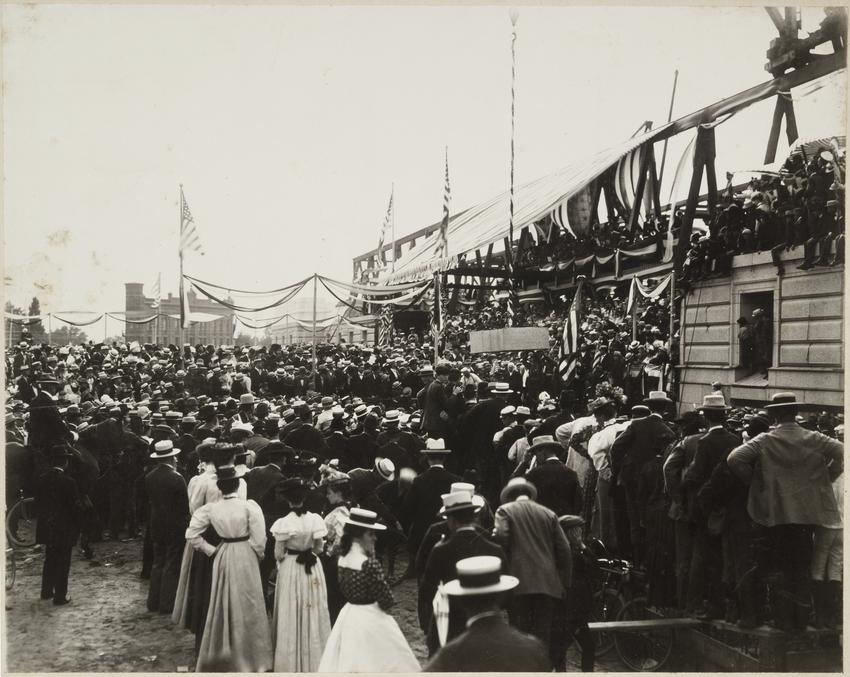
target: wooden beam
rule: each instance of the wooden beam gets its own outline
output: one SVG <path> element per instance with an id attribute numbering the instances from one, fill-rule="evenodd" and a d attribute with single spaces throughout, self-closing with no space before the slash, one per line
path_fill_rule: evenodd
<path id="1" fill-rule="evenodd" d="M 698 129 L 693 162 L 693 172 L 687 200 L 679 235 L 679 240 L 674 253 L 674 270 L 676 275 L 681 272 L 685 254 L 690 244 L 691 233 L 704 170 L 706 163 L 706 146 L 709 141 L 709 133 L 713 133 L 713 129 L 706 129 L 701 127 Z"/>
<path id="2" fill-rule="evenodd" d="M 780 35 L 783 35 L 785 30 L 785 21 L 781 13 L 778 8 L 774 7 L 765 7 L 765 9 Z"/>
<path id="3" fill-rule="evenodd" d="M 659 218 L 661 214 L 660 193 L 660 187 L 657 170 L 656 161 L 654 153 L 654 144 L 650 144 L 650 165 L 651 185 L 653 205 L 653 209 L 655 213 L 656 218 Z"/>
<path id="4" fill-rule="evenodd" d="M 636 188 L 634 202 L 632 210 L 629 216 L 628 229 L 631 233 L 634 231 L 637 225 L 638 218 L 643 202 L 643 197 L 645 188 L 650 156 L 649 150 L 650 142 L 641 146 L 641 151 L 640 172 Z"/>

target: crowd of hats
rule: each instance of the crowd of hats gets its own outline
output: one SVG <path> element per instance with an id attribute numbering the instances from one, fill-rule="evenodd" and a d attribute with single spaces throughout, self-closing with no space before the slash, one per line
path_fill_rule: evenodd
<path id="1" fill-rule="evenodd" d="M 715 217 L 710 221 L 708 234 L 694 233 L 691 238 L 691 246 L 683 266 L 683 280 L 687 281 L 728 274 L 732 255 L 770 251 L 781 275 L 785 267 L 778 256 L 785 250 L 801 248 L 804 258 L 799 268 L 808 269 L 818 265 L 828 266 L 843 262 L 844 242 L 844 189 L 834 170 L 834 160 L 840 164 L 840 176 L 844 173 L 843 151 L 840 158 L 825 159 L 819 155 L 805 159 L 802 153 L 791 154 L 777 176 L 755 176 L 739 195 L 724 191 L 722 202 L 715 207 Z"/>

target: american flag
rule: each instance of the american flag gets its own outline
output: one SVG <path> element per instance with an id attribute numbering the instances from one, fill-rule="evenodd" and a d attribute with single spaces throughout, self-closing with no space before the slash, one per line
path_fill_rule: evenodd
<path id="1" fill-rule="evenodd" d="M 387 234 L 391 227 L 392 220 L 393 200 L 394 189 L 392 189 L 385 218 L 380 231 L 378 247 L 378 254 L 382 263 L 387 264 L 386 254 L 383 250 Z"/>
<path id="2" fill-rule="evenodd" d="M 152 287 L 151 292 L 153 298 L 153 302 L 151 304 L 151 308 L 155 309 L 160 307 L 161 303 L 161 273 L 159 273 L 155 282 Z"/>
<path id="3" fill-rule="evenodd" d="M 387 304 L 382 307 L 380 317 L 378 331 L 378 344 L 381 348 L 390 345 L 392 337 L 393 319 L 393 315 L 392 304 Z"/>
<path id="4" fill-rule="evenodd" d="M 441 258 L 448 255 L 447 233 L 449 224 L 450 206 L 450 188 L 448 159 L 447 148 L 446 151 L 445 182 L 443 213 L 443 217 L 440 228 L 436 249 L 436 257 Z"/>
<path id="5" fill-rule="evenodd" d="M 197 252 L 203 255 L 203 251 L 199 237 L 181 185 L 180 193 L 181 199 L 180 241 L 180 252 L 181 256 L 189 252 Z"/>
<path id="6" fill-rule="evenodd" d="M 564 327 L 560 346 L 559 373 L 564 383 L 570 383 L 575 376 L 578 360 L 579 325 L 578 318 L 580 300 L 582 291 L 583 281 L 580 280 L 576 289 Z"/>
<path id="7" fill-rule="evenodd" d="M 441 279 L 440 281 L 441 274 L 438 270 L 434 275 L 433 299 L 432 318 L 432 331 L 435 336 L 439 336 L 443 329 L 442 294 Z"/>

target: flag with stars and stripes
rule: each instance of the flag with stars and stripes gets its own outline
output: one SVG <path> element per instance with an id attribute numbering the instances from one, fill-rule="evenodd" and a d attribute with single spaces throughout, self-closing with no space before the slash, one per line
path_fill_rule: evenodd
<path id="1" fill-rule="evenodd" d="M 568 384 L 574 379 L 578 362 L 579 323 L 578 318 L 583 281 L 579 281 L 575 295 L 572 301 L 564 327 L 560 344 L 559 357 L 559 373 L 563 382 Z"/>
<path id="2" fill-rule="evenodd" d="M 181 209 L 180 232 L 180 248 L 179 250 L 181 257 L 190 252 L 196 252 L 202 255 L 204 254 L 199 237 L 181 185 Z"/>
<path id="3" fill-rule="evenodd" d="M 159 273 L 157 278 L 151 289 L 151 296 L 153 297 L 153 301 L 150 307 L 153 309 L 159 308 L 161 304 L 161 273 Z"/>
<path id="4" fill-rule="evenodd" d="M 387 304 L 382 307 L 379 321 L 378 332 L 378 343 L 379 347 L 385 347 L 391 345 L 392 341 L 393 315 L 392 304 Z"/>
<path id="5" fill-rule="evenodd" d="M 382 264 L 386 265 L 387 261 L 386 254 L 383 250 L 388 231 L 390 230 L 392 222 L 392 217 L 394 190 L 393 190 L 390 197 L 386 215 L 379 234 L 378 253 L 379 258 Z"/>
<path id="6" fill-rule="evenodd" d="M 446 148 L 445 181 L 443 209 L 443 216 L 439 231 L 436 249 L 436 258 L 442 258 L 448 256 L 448 250 L 447 235 L 449 222 L 450 208 L 450 192 L 449 171 L 447 150 Z"/>

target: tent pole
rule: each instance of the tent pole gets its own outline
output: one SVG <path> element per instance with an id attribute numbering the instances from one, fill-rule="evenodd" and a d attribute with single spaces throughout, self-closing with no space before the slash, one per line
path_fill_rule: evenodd
<path id="1" fill-rule="evenodd" d="M 313 310 L 312 333 L 312 362 L 313 366 L 312 381 L 312 390 L 316 392 L 317 374 L 317 347 L 316 343 L 317 339 L 316 315 L 317 311 L 317 274 L 314 274 L 313 279 Z"/>

